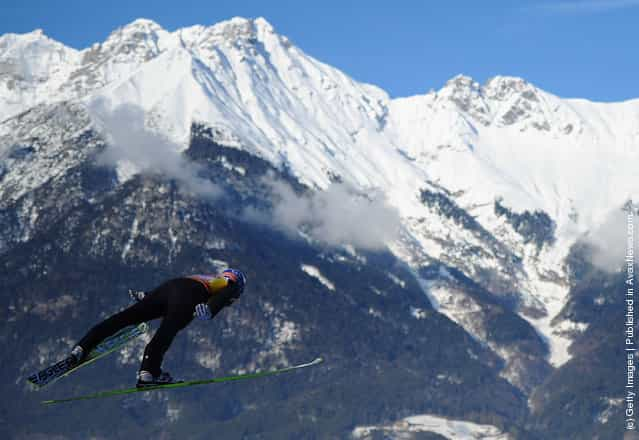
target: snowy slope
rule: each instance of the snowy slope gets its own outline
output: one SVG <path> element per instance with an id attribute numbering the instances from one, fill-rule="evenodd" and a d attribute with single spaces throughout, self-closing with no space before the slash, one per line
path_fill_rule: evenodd
<path id="1" fill-rule="evenodd" d="M 456 77 L 441 90 L 427 95 L 393 100 L 390 112 L 395 141 L 443 186 L 453 192 L 464 191 L 459 202 L 470 205 L 492 200 L 499 194 L 516 211 L 540 209 L 548 213 L 558 224 L 558 237 L 571 240 L 578 234 L 601 222 L 612 207 L 621 206 L 637 189 L 632 167 L 639 154 L 639 100 L 615 104 L 594 103 L 583 100 L 564 100 L 540 90 L 520 79 L 496 77 L 482 87 L 465 77 Z"/>
<path id="2" fill-rule="evenodd" d="M 80 55 L 77 51 L 46 37 L 40 29 L 27 34 L 6 34 L 0 37 L 0 121 L 5 119 L 36 104 L 57 99 L 60 87 L 67 81 L 75 65 L 79 62 Z"/>
<path id="3" fill-rule="evenodd" d="M 496 427 L 489 425 L 482 425 L 464 421 L 452 420 L 433 415 L 420 415 L 406 418 L 387 426 L 366 426 L 358 427 L 353 430 L 352 437 L 355 439 L 371 439 L 375 433 L 383 433 L 383 438 L 390 439 L 410 439 L 420 432 L 437 434 L 449 440 L 510 440 L 511 436 L 502 432 Z"/>
<path id="4" fill-rule="evenodd" d="M 583 331 L 585 327 L 566 321 L 553 328 L 550 322 L 564 305 L 566 290 L 564 285 L 544 280 L 544 274 L 554 273 L 561 276 L 562 262 L 571 244 L 581 236 L 604 222 L 609 214 L 639 192 L 633 166 L 639 159 L 639 100 L 615 104 L 594 103 L 584 100 L 564 100 L 538 89 L 521 79 L 498 77 L 481 86 L 469 78 L 461 76 L 450 80 L 442 90 L 425 95 L 393 100 L 390 106 L 388 130 L 393 130 L 392 137 L 411 158 L 428 172 L 433 180 L 456 196 L 455 201 L 470 212 L 489 230 L 494 231 L 523 258 L 526 275 L 519 288 L 529 293 L 533 305 L 539 299 L 548 315 L 537 319 L 526 316 L 551 343 L 551 363 L 561 365 L 569 359 L 568 348 L 571 339 L 560 336 L 574 330 Z M 538 250 L 511 237 L 493 208 L 493 201 L 499 197 L 514 211 L 541 211 L 547 213 L 556 224 L 554 245 Z"/>
<path id="5" fill-rule="evenodd" d="M 559 365 L 569 359 L 565 329 L 576 325 L 568 322 L 550 324 L 565 302 L 567 287 L 562 261 L 574 240 L 603 222 L 607 214 L 639 191 L 633 165 L 639 162 L 639 100 L 613 104 L 561 99 L 519 78 L 495 77 L 483 86 L 464 76 L 451 79 L 441 90 L 421 96 L 392 99 L 380 88 L 356 82 L 340 71 L 310 57 L 274 30 L 266 20 L 236 18 L 210 26 L 195 26 L 168 32 L 152 21 L 140 19 L 113 32 L 106 41 L 78 52 L 48 38 L 38 31 L 23 35 L 6 34 L 0 40 L 0 121 L 38 105 L 71 100 L 90 106 L 97 100 L 111 109 L 130 104 L 144 109 L 148 124 L 174 141 L 182 150 L 188 146 L 192 122 L 211 127 L 218 143 L 243 149 L 280 167 L 286 166 L 299 180 L 312 188 L 325 189 L 336 177 L 362 191 L 381 190 L 401 215 L 403 227 L 401 239 L 388 245 L 416 271 L 435 259 L 458 268 L 472 278 L 486 271 L 494 272 L 499 284 L 518 294 L 522 313 L 550 343 L 552 364 Z M 521 236 L 495 209 L 496 200 L 515 213 L 541 211 L 555 223 L 554 240 L 538 245 Z M 442 194 L 477 224 L 472 230 L 443 214 L 439 206 L 426 206 L 419 193 L 423 189 Z M 0 193 L 22 194 L 19 183 L 28 171 L 7 170 Z M 0 154 L 9 154 L 9 146 L 19 140 L 11 133 L 12 124 L 5 124 Z M 451 293 L 443 287 L 427 292 L 436 280 L 423 279 L 426 292 L 444 299 Z M 37 178 L 27 179 L 29 190 L 46 182 L 47 170 Z M 463 326 L 457 310 L 441 306 L 440 311 Z M 470 257 L 463 253 L 469 247 L 482 250 Z"/>
<path id="6" fill-rule="evenodd" d="M 357 83 L 342 73 L 309 57 L 273 31 L 272 27 L 262 19 L 251 21 L 234 19 L 208 28 L 196 27 L 178 31 L 182 45 L 167 51 L 142 67 L 128 79 L 103 91 L 99 94 L 110 101 L 113 107 L 126 103 L 133 103 L 158 114 L 166 130 L 175 141 L 184 144 L 188 141 L 191 121 L 203 122 L 228 135 L 240 138 L 242 145 L 253 153 L 278 165 L 287 164 L 304 183 L 326 188 L 330 174 L 337 175 L 360 187 L 390 186 L 393 181 L 413 179 L 424 174 L 400 157 L 400 155 L 380 132 L 388 98 L 380 89 Z M 160 76 L 159 71 L 169 74 Z"/>

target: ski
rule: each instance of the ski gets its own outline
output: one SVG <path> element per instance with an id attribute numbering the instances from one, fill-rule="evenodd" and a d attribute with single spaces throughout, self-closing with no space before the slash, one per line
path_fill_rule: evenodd
<path id="1" fill-rule="evenodd" d="M 145 333 L 149 330 L 149 323 L 142 323 L 135 326 L 128 326 L 101 342 L 90 352 L 85 360 L 81 363 L 76 365 L 69 357 L 28 377 L 28 381 L 38 389 L 41 389 L 47 386 L 85 366 L 90 364 L 107 355 L 119 349 L 133 339 Z"/>
<path id="2" fill-rule="evenodd" d="M 100 392 L 86 395 L 67 398 L 41 401 L 41 403 L 47 405 L 73 401 L 94 399 L 106 397 L 136 393 L 187 387 L 215 383 L 229 382 L 256 378 L 276 375 L 318 365 L 323 362 L 323 358 L 319 357 L 310 362 L 296 365 L 284 368 L 260 372 L 229 376 L 209 379 L 188 381 L 169 384 L 164 385 L 150 386 L 142 388 L 130 388 Z"/>

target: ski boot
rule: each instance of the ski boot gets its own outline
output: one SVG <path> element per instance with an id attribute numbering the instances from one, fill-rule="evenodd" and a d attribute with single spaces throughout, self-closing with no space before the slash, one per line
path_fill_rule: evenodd
<path id="1" fill-rule="evenodd" d="M 73 366 L 74 367 L 80 364 L 85 360 L 86 356 L 84 350 L 81 346 L 77 345 L 73 349 L 70 354 L 70 355 L 67 359 L 69 364 Z"/>
<path id="2" fill-rule="evenodd" d="M 142 388 L 154 386 L 171 384 L 184 382 L 181 380 L 177 380 L 173 378 L 168 372 L 161 372 L 158 376 L 154 376 L 149 372 L 144 370 L 140 370 L 137 375 L 137 381 L 136 388 Z"/>

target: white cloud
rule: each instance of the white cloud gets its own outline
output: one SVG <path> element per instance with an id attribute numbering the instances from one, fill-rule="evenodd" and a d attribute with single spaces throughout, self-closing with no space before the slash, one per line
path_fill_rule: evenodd
<path id="1" fill-rule="evenodd" d="M 182 147 L 172 142 L 164 136 L 147 128 L 144 109 L 130 104 L 121 105 L 112 109 L 104 99 L 92 101 L 88 108 L 92 117 L 107 140 L 108 146 L 98 159 L 99 163 L 109 166 L 124 168 L 149 175 L 158 174 L 175 180 L 181 184 L 182 188 L 195 194 L 207 198 L 217 198 L 221 193 L 220 189 L 211 182 L 199 176 L 200 166 L 188 160 L 182 153 Z"/>
<path id="2" fill-rule="evenodd" d="M 639 264 L 639 216 L 636 215 L 629 217 L 628 212 L 618 208 L 610 213 L 605 222 L 595 231 L 590 236 L 588 240 L 595 250 L 592 257 L 592 262 L 598 267 L 607 271 L 612 272 L 622 269 L 625 265 L 626 256 L 629 252 L 633 252 L 635 264 Z"/>
<path id="3" fill-rule="evenodd" d="M 264 183 L 271 193 L 272 210 L 268 212 L 250 208 L 245 211 L 245 218 L 251 221 L 268 224 L 282 230 L 295 238 L 300 231 L 323 243 L 333 246 L 349 244 L 364 249 L 382 249 L 390 241 L 396 238 L 400 227 L 400 218 L 396 209 L 388 205 L 382 193 L 374 190 L 364 195 L 345 184 L 337 183 L 331 184 L 325 191 L 317 191 L 307 195 L 297 195 L 289 185 L 270 176 L 264 178 Z"/>

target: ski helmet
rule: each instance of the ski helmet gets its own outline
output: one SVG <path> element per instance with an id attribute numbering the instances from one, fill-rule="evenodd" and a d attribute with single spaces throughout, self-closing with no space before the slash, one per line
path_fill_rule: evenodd
<path id="1" fill-rule="evenodd" d="M 238 291 L 238 296 L 243 292 L 246 282 L 246 278 L 244 274 L 240 271 L 235 269 L 227 268 L 222 272 L 222 276 L 232 281 L 236 284 Z"/>

